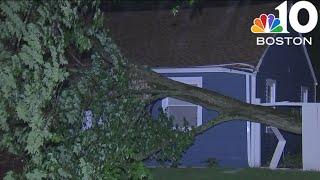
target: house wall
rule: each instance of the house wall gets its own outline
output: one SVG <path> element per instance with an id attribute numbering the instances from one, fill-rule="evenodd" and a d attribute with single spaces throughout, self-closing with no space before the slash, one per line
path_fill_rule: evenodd
<path id="1" fill-rule="evenodd" d="M 181 162 L 181 166 L 206 166 L 206 161 L 210 158 L 216 158 L 221 166 L 234 167 L 248 167 L 247 152 L 247 146 L 246 121 L 235 120 L 230 122 L 224 123 L 211 128 L 202 134 L 197 136 L 194 143 L 186 152 L 183 156 Z M 203 77 L 203 88 L 210 90 L 213 90 L 220 93 L 237 99 L 242 101 L 246 101 L 246 82 L 245 75 L 241 74 L 235 74 L 218 72 L 216 73 L 167 73 L 162 75 L 169 77 Z M 203 125 L 217 116 L 217 112 L 203 108 Z M 154 104 L 152 112 L 154 117 L 158 115 L 158 109 L 161 108 L 161 101 L 159 101 Z"/>
<path id="2" fill-rule="evenodd" d="M 314 102 L 314 98 L 315 94 L 314 89 L 314 81 L 309 68 L 304 51 L 303 46 L 270 46 L 264 57 L 264 58 L 257 74 L 257 93 L 256 97 L 261 99 L 262 103 L 266 102 L 266 79 L 272 79 L 276 80 L 276 102 L 285 101 L 300 102 L 301 94 L 301 85 L 309 88 L 308 92 L 309 96 L 308 98 L 309 102 Z M 271 158 L 277 143 L 277 140 L 273 134 L 265 134 L 265 125 L 261 125 L 261 144 L 262 164 L 265 164 L 269 162 Z M 285 154 L 293 154 L 299 152 L 301 153 L 301 136 L 281 131 L 287 141 L 285 149 Z"/>
<path id="3" fill-rule="evenodd" d="M 308 65 L 306 59 L 302 46 L 271 46 L 265 55 L 261 65 L 257 74 L 257 98 L 261 98 L 261 102 L 266 102 L 265 93 L 266 79 L 272 79 L 276 80 L 276 101 L 283 101 L 300 102 L 301 86 L 305 86 L 309 88 L 309 102 L 314 102 L 314 82 Z"/>

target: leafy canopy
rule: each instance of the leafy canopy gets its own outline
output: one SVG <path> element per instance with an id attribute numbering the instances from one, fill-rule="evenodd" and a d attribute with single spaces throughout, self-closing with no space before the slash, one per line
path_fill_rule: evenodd
<path id="1" fill-rule="evenodd" d="M 23 160 L 24 168 L 22 172 L 8 172 L 6 179 L 18 178 L 35 179 L 116 179 L 123 178 L 138 179 L 149 178 L 150 175 L 141 161 L 151 153 L 156 160 L 167 161 L 177 163 L 183 150 L 192 142 L 192 132 L 172 130 L 172 122 L 163 112 L 157 120 L 152 119 L 146 107 L 148 102 L 132 91 L 132 75 L 126 71 L 126 61 L 105 30 L 103 15 L 99 8 L 99 1 L 74 0 L 70 1 L 61 0 L 51 1 L 9 1 L 1 1 L 0 10 L 0 104 L 0 133 L 1 137 L 0 148 L 14 154 Z M 83 130 L 84 114 L 87 110 L 92 110 L 92 128 Z M 113 62 L 108 64 L 106 57 Z M 160 147 L 160 151 L 152 152 Z"/>

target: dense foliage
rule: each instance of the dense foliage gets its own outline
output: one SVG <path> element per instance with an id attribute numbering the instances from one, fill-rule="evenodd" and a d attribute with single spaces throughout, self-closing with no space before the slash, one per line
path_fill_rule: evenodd
<path id="1" fill-rule="evenodd" d="M 192 131 L 182 131 L 172 130 L 172 122 L 163 112 L 157 120 L 153 119 L 147 109 L 147 103 L 142 96 L 136 94 L 131 90 L 132 82 L 131 75 L 125 69 L 125 61 L 115 44 L 113 44 L 105 28 L 103 14 L 99 9 L 99 1 L 83 1 L 79 0 L 69 1 L 60 0 L 52 1 L 1 1 L 0 28 L 0 133 L 1 137 L 0 148 L 18 156 L 24 161 L 24 170 L 18 173 L 11 172 L 7 173 L 6 179 L 18 178 L 35 179 L 117 179 L 121 178 L 140 179 L 151 177 L 141 161 L 147 158 L 154 158 L 163 161 L 170 161 L 175 165 L 179 160 L 180 154 L 192 141 Z M 84 113 L 90 109 L 92 113 L 92 126 L 84 128 Z M 109 58 L 112 63 L 106 63 L 105 58 Z"/>

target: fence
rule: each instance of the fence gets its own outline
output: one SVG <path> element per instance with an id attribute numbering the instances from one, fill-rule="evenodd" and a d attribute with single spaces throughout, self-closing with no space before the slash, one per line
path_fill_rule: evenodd
<path id="1" fill-rule="evenodd" d="M 315 170 L 320 171 L 320 103 L 306 103 L 302 105 L 302 152 L 303 166 L 303 170 Z"/>

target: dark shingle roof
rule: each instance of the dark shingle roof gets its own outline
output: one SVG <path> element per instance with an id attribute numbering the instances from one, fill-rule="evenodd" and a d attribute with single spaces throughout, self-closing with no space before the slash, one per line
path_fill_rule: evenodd
<path id="1" fill-rule="evenodd" d="M 211 7 L 202 9 L 197 16 L 191 18 L 191 9 L 184 9 L 180 10 L 177 16 L 174 16 L 169 9 L 133 11 L 107 12 L 107 20 L 106 24 L 110 31 L 111 35 L 124 54 L 129 60 L 134 61 L 139 64 L 148 65 L 152 67 L 183 67 L 192 66 L 211 65 L 235 63 L 243 63 L 256 66 L 266 47 L 256 45 L 256 35 L 250 32 L 250 28 L 254 19 L 262 13 L 268 13 L 277 6 L 277 3 L 264 3 L 266 4 L 236 5 Z"/>

